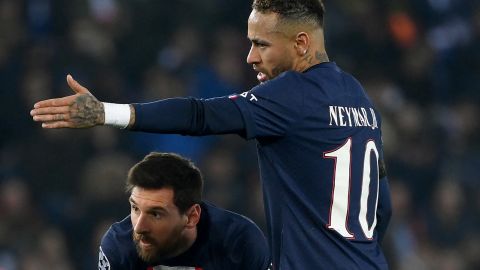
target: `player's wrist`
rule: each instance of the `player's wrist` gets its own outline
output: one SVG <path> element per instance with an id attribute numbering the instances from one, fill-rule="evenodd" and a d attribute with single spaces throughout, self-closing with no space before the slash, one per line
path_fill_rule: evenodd
<path id="1" fill-rule="evenodd" d="M 131 121 L 131 109 L 129 104 L 121 104 L 109 103 L 103 102 L 104 110 L 104 125 L 124 129 L 128 127 Z"/>

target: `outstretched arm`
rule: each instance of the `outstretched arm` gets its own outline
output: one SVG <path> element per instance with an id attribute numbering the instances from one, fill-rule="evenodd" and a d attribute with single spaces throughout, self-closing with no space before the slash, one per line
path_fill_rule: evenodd
<path id="1" fill-rule="evenodd" d="M 75 94 L 70 96 L 42 101 L 35 104 L 31 114 L 35 122 L 41 122 L 43 128 L 87 128 L 99 125 L 105 125 L 132 129 L 130 130 L 160 133 L 167 133 L 191 135 L 234 134 L 245 136 L 245 128 L 242 114 L 233 101 L 227 97 L 214 98 L 205 100 L 192 98 L 173 98 L 146 103 L 132 104 L 116 104 L 100 102 L 85 88 L 68 75 L 66 81 Z"/>
<path id="2" fill-rule="evenodd" d="M 36 103 L 30 113 L 34 121 L 41 122 L 43 128 L 87 128 L 99 125 L 103 125 L 106 121 L 105 116 L 105 104 L 101 102 L 92 95 L 88 89 L 78 83 L 71 75 L 67 75 L 67 82 L 69 86 L 76 94 L 60 98 L 44 100 Z M 128 125 L 132 125 L 134 120 L 134 113 L 130 112 L 130 120 Z M 129 110 L 133 111 L 133 107 L 131 105 Z"/>

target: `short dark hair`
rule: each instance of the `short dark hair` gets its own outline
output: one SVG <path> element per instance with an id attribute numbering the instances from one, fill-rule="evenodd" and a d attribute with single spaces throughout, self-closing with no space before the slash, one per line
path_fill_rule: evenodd
<path id="1" fill-rule="evenodd" d="M 138 187 L 146 189 L 151 189 L 172 188 L 174 192 L 174 203 L 178 208 L 181 215 L 193 205 L 202 201 L 203 179 L 199 169 L 189 160 L 179 155 L 171 153 L 164 153 L 152 152 L 146 156 L 143 160 L 133 166 L 128 173 L 126 188 L 127 192 L 131 193 L 134 187 Z"/>
<path id="2" fill-rule="evenodd" d="M 273 12 L 279 14 L 281 20 L 291 21 L 292 20 L 304 23 L 316 23 L 319 27 L 323 27 L 324 12 L 325 12 L 324 6 L 322 0 L 254 0 L 252 5 L 252 9 L 264 13 Z"/>

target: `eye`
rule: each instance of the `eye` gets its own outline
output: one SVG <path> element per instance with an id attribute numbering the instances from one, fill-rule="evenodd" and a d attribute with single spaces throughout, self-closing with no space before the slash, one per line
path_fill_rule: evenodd
<path id="1" fill-rule="evenodd" d="M 252 41 L 253 46 L 257 47 L 262 49 L 267 47 L 268 45 L 268 44 L 258 41 Z"/>
<path id="2" fill-rule="evenodd" d="M 137 213 L 139 210 L 137 206 L 135 205 L 131 205 L 131 211 Z"/>
<path id="3" fill-rule="evenodd" d="M 163 213 L 159 212 L 152 212 L 151 215 L 154 219 L 162 219 L 165 215 Z"/>

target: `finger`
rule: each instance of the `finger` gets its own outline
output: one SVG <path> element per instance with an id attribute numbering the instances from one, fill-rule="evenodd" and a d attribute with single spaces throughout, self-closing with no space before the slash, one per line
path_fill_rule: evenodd
<path id="1" fill-rule="evenodd" d="M 58 121 L 54 122 L 50 122 L 42 123 L 42 128 L 49 129 L 67 128 L 72 128 L 73 126 L 70 122 L 62 121 Z"/>
<path id="2" fill-rule="evenodd" d="M 64 106 L 68 106 L 72 104 L 75 100 L 76 96 L 74 95 L 69 96 L 60 98 L 51 99 L 40 101 L 34 104 L 34 107 L 35 109 L 45 107 L 51 107 Z"/>
<path id="3" fill-rule="evenodd" d="M 67 82 L 69 86 L 75 93 L 82 94 L 90 94 L 89 90 L 81 85 L 75 80 L 73 78 L 69 73 L 67 76 Z"/>
<path id="4" fill-rule="evenodd" d="M 31 110 L 30 115 L 31 113 L 31 116 L 39 115 L 52 114 L 58 114 L 69 113 L 69 106 L 63 106 L 59 107 L 53 107 L 39 108 Z"/>
<path id="5" fill-rule="evenodd" d="M 33 116 L 33 120 L 37 122 L 45 122 L 58 121 L 62 121 L 69 120 L 70 118 L 68 114 L 48 114 L 46 115 L 39 115 Z"/>

